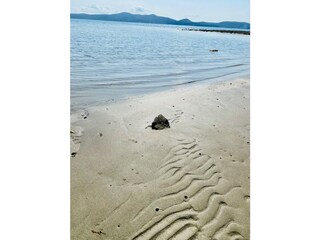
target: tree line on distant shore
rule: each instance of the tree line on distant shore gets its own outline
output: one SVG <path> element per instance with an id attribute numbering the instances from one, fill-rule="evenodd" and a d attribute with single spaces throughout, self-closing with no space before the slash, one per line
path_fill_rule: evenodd
<path id="1" fill-rule="evenodd" d="M 71 13 L 70 17 L 74 19 L 86 19 L 93 20 L 112 21 L 131 22 L 146 23 L 159 24 L 182 25 L 188 26 L 209 27 L 227 28 L 244 29 L 250 29 L 250 23 L 245 22 L 225 21 L 217 23 L 203 22 L 193 22 L 189 19 L 175 20 L 167 17 L 163 17 L 152 14 L 150 15 L 143 15 L 127 13 L 123 13 L 111 14 L 95 14 L 75 13 Z"/>

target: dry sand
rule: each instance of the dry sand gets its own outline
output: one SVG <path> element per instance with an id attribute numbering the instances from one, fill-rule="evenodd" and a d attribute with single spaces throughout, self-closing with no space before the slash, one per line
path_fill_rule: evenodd
<path id="1" fill-rule="evenodd" d="M 250 166 L 249 155 L 250 143 L 249 134 L 250 118 L 249 79 L 238 79 L 213 84 L 189 87 L 153 94 L 92 108 L 71 115 L 71 214 L 71 238 L 75 240 L 100 239 L 120 240 L 173 239 L 185 240 L 190 239 L 206 240 L 243 239 L 250 239 L 249 207 L 250 203 Z M 171 128 L 158 131 L 146 128 L 158 114 L 162 114 L 170 120 Z"/>

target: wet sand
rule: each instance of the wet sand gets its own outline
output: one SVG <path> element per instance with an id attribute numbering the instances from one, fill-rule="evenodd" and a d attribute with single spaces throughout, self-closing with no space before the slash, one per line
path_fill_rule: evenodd
<path id="1" fill-rule="evenodd" d="M 88 239 L 133 240 L 144 239 L 197 239 L 202 240 L 250 239 L 249 207 L 250 203 L 250 98 L 249 94 L 250 88 L 249 79 L 238 79 L 207 85 L 193 86 L 134 98 L 93 108 L 71 114 L 71 238 L 75 240 Z M 149 126 L 158 114 L 162 114 L 169 119 L 171 127 L 163 130 L 152 130 Z"/>

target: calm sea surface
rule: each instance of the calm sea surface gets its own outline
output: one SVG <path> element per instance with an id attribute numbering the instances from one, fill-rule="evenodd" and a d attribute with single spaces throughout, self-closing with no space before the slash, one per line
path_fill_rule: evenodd
<path id="1" fill-rule="evenodd" d="M 103 103 L 107 101 L 120 99 L 135 95 L 164 90 L 188 84 L 193 84 L 205 82 L 211 82 L 243 76 L 248 76 L 250 72 L 250 37 L 246 35 L 239 35 L 220 33 L 214 33 L 182 31 L 183 26 L 162 25 L 85 20 L 71 19 L 71 110 L 74 110 Z M 217 49 L 219 52 L 211 53 L 209 49 Z"/>

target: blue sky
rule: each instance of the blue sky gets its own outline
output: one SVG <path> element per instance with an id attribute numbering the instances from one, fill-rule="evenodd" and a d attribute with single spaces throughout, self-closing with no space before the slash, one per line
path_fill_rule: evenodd
<path id="1" fill-rule="evenodd" d="M 71 0 L 71 13 L 105 13 L 109 14 L 112 13 L 127 12 L 139 14 L 155 14 L 161 16 L 165 16 L 177 19 L 189 18 L 190 20 L 197 21 L 210 21 L 214 22 L 225 21 L 243 21 L 250 22 L 250 0 Z"/>

